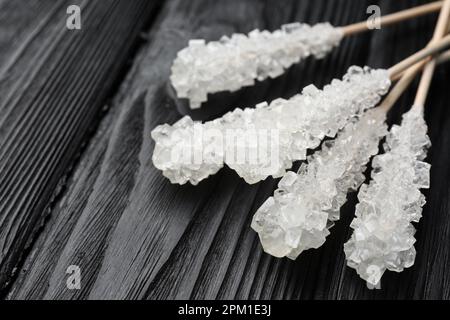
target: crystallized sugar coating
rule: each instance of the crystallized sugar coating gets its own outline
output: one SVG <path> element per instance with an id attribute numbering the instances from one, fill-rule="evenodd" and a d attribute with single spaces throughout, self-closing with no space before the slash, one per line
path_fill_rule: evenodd
<path id="1" fill-rule="evenodd" d="M 313 26 L 297 23 L 293 23 L 284 26 L 280 29 L 273 32 L 254 30 L 247 35 L 241 34 L 234 34 L 229 38 L 225 36 L 218 41 L 214 41 L 207 43 L 203 40 L 191 40 L 188 46 L 180 51 L 172 66 L 172 73 L 170 78 L 179 98 L 188 98 L 192 109 L 199 108 L 202 102 L 207 101 L 207 94 L 223 91 L 236 91 L 242 87 L 254 85 L 255 79 L 263 80 L 269 77 L 274 78 L 282 74 L 287 68 L 311 55 L 321 58 L 339 44 L 343 36 L 343 32 L 327 23 L 320 23 Z"/>
<path id="2" fill-rule="evenodd" d="M 220 137 L 203 134 L 204 132 L 215 131 L 213 122 L 202 124 L 194 121 L 186 115 L 172 126 L 166 124 L 158 126 L 151 132 L 151 136 L 156 142 L 152 159 L 155 167 L 163 171 L 163 175 L 169 179 L 173 184 L 184 184 L 189 181 L 194 185 L 211 175 L 215 174 L 223 165 L 223 149 L 217 147 L 214 151 L 203 146 L 217 146 L 221 141 Z"/>
<path id="3" fill-rule="evenodd" d="M 348 266 L 354 268 L 362 279 L 366 280 L 369 287 L 377 286 L 386 269 L 399 272 L 413 265 L 416 253 L 414 246 L 415 240 L 414 236 L 415 230 L 411 222 L 418 222 L 421 216 L 422 207 L 425 203 L 425 197 L 418 189 L 429 188 L 429 175 L 430 165 L 422 161 L 426 156 L 430 143 L 427 133 L 427 127 L 422 114 L 422 108 L 414 107 L 405 114 L 400 126 L 393 126 L 388 136 L 385 146 L 386 153 L 376 156 L 373 161 L 372 179 L 369 185 L 364 184 L 361 188 L 358 197 L 360 202 L 356 208 L 356 217 L 350 225 L 354 230 L 352 236 L 344 246 Z"/>
<path id="4" fill-rule="evenodd" d="M 225 164 L 234 170 L 249 183 L 256 183 L 270 176 L 281 177 L 287 169 L 291 168 L 294 161 L 305 159 L 307 150 L 316 148 L 325 137 L 334 137 L 338 130 L 342 129 L 351 118 L 376 105 L 389 88 L 390 84 L 388 72 L 382 69 L 376 70 L 352 66 L 342 80 L 335 79 L 321 90 L 311 85 L 304 88 L 302 92 L 288 100 L 280 99 L 272 101 L 270 105 L 262 103 L 253 109 L 236 109 L 217 119 L 206 123 L 194 122 L 187 116 L 172 126 L 166 125 L 159 126 L 151 133 L 155 143 L 153 158 L 154 165 L 174 183 L 182 184 L 188 182 L 195 184 L 215 172 Z M 173 156 L 173 152 L 184 156 Z"/>
<path id="5" fill-rule="evenodd" d="M 258 234 L 265 252 L 277 257 L 287 257 L 294 259 L 302 252 L 307 249 L 320 247 L 324 242 L 334 221 L 338 220 L 340 207 L 346 202 L 347 192 L 356 190 L 364 180 L 364 171 L 371 156 L 377 153 L 379 141 L 388 131 L 384 123 L 385 113 L 379 109 L 367 111 L 359 121 L 355 118 L 340 132 L 335 140 L 329 140 L 323 143 L 322 149 L 308 158 L 308 164 L 303 163 L 298 172 L 289 172 L 281 179 L 273 197 L 269 198 L 254 215 L 251 226 Z"/>

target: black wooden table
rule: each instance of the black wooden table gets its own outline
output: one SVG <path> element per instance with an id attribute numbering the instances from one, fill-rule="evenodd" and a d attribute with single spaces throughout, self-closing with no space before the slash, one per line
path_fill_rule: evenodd
<path id="1" fill-rule="evenodd" d="M 124 299 L 217 299 L 320 299 L 429 298 L 446 299 L 450 297 L 450 197 L 450 92 L 449 87 L 450 65 L 441 66 L 436 72 L 425 115 L 433 145 L 428 160 L 432 165 L 430 190 L 426 192 L 427 200 L 417 234 L 417 258 L 413 267 L 401 273 L 386 272 L 379 290 L 369 290 L 352 269 L 346 267 L 343 246 L 350 235 L 349 224 L 353 216 L 356 200 L 355 194 L 350 194 L 339 221 L 322 248 L 304 253 L 295 261 L 273 258 L 262 251 L 256 234 L 249 227 L 253 213 L 273 191 L 277 181 L 271 179 L 250 187 L 227 168 L 195 187 L 171 185 L 152 164 L 153 143 L 149 133 L 158 124 L 175 122 L 180 117 L 167 87 L 171 63 L 177 52 L 192 38 L 216 39 L 223 34 L 249 31 L 255 28 L 274 30 L 284 23 L 296 21 L 311 23 L 329 21 L 337 26 L 366 19 L 368 4 L 379 4 L 383 14 L 420 4 L 425 1 L 299 0 L 189 0 L 148 1 L 104 0 L 0 0 L 0 285 L 2 297 L 8 299 Z M 335 77 L 341 77 L 350 65 L 389 66 L 424 46 L 431 37 L 437 15 L 433 15 L 345 39 L 340 47 L 324 60 L 308 60 L 290 69 L 286 76 L 266 82 L 256 94 L 241 94 L 238 101 L 225 101 L 232 106 L 251 106 L 260 101 L 292 96 L 311 82 L 321 87 Z M 67 6 L 78 3 L 82 10 L 82 30 L 66 29 Z M 410 107 L 414 93 L 414 85 L 390 113 L 389 123 L 398 123 L 402 113 Z M 81 290 L 68 290 L 66 269 L 72 265 L 80 266 Z"/>

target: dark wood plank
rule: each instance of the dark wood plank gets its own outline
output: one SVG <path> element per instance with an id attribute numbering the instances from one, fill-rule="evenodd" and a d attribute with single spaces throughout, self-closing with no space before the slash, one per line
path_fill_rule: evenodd
<path id="1" fill-rule="evenodd" d="M 170 185 L 151 164 L 153 145 L 149 133 L 158 123 L 173 123 L 179 116 L 166 88 L 171 62 L 178 50 L 192 37 L 216 38 L 237 31 L 246 32 L 256 27 L 274 29 L 283 23 L 294 21 L 316 22 L 329 20 L 337 26 L 363 19 L 369 1 L 297 1 L 293 0 L 275 1 L 242 0 L 214 1 L 201 0 L 191 1 L 167 1 L 125 81 L 113 101 L 110 109 L 66 185 L 67 189 L 51 211 L 51 215 L 26 260 L 17 279 L 11 288 L 9 298 L 174 299 L 178 298 L 207 299 L 221 298 L 262 299 L 449 298 L 449 279 L 445 271 L 450 247 L 448 210 L 449 174 L 448 170 L 450 119 L 448 108 L 448 66 L 440 68 L 434 83 L 426 116 L 434 146 L 430 158 L 432 165 L 432 185 L 417 236 L 417 261 L 414 267 L 400 274 L 388 272 L 382 282 L 383 290 L 370 292 L 352 269 L 346 268 L 342 245 L 350 236 L 349 224 L 353 216 L 356 197 L 353 193 L 342 210 L 342 219 L 333 229 L 328 241 L 322 248 L 306 252 L 295 261 L 273 258 L 263 253 L 256 236 L 249 226 L 253 213 L 272 191 L 277 182 L 271 179 L 254 186 L 247 185 L 227 168 L 196 187 Z M 263 99 L 270 100 L 279 96 L 289 97 L 311 82 L 320 86 L 342 75 L 351 64 L 387 67 L 423 46 L 431 36 L 436 17 L 429 17 L 345 39 L 341 47 L 323 61 L 309 60 L 291 69 L 286 77 L 270 81 L 258 96 L 240 95 L 241 105 L 250 106 Z M 82 273 L 82 290 L 66 289 L 66 269 L 71 264 L 79 265 Z M 419 4 L 424 1 L 383 1 L 378 2 L 384 13 Z M 414 90 L 410 90 L 392 112 L 390 122 L 398 122 L 402 112 L 410 107 Z"/>
<path id="2" fill-rule="evenodd" d="M 131 49 L 136 43 L 140 30 L 152 15 L 157 2 L 137 1 L 56 1 L 10 1 L 1 3 L 0 26 L 0 59 L 0 175 L 0 289 L 5 288 L 23 254 L 32 241 L 47 212 L 53 205 L 52 200 L 60 189 L 63 176 L 67 173 L 89 131 L 95 127 L 106 99 L 121 75 Z M 73 31 L 66 29 L 67 7 L 73 4 L 80 5 L 82 12 L 82 29 Z"/>
<path id="3" fill-rule="evenodd" d="M 127 93 L 127 97 L 116 102 L 125 111 L 116 114 L 113 131 L 120 135 L 116 139 L 114 133 L 108 144 L 108 156 L 101 161 L 104 169 L 86 168 L 101 173 L 94 184 L 82 181 L 69 198 L 86 204 L 70 236 L 63 235 L 57 246 L 58 254 L 51 250 L 58 260 L 50 259 L 47 249 L 56 234 L 49 235 L 45 229 L 43 237 L 47 237 L 47 244 L 41 244 L 41 238 L 36 248 L 42 245 L 44 254 L 35 262 L 35 266 L 45 264 L 41 272 L 32 271 L 26 266 L 27 274 L 31 275 L 28 289 L 32 295 L 43 286 L 36 286 L 36 281 L 48 281 L 44 287 L 49 289 L 44 297 L 83 297 L 97 275 L 101 263 L 108 273 L 115 273 L 113 286 L 123 286 L 125 293 L 120 293 L 109 287 L 99 294 L 95 292 L 110 282 L 102 279 L 102 270 L 92 292 L 94 297 L 104 297 L 108 295 L 130 297 L 158 297 L 171 295 L 157 293 L 164 288 L 165 274 L 170 277 L 175 273 L 180 284 L 179 290 L 173 290 L 172 297 L 190 297 L 199 272 L 203 274 L 216 273 L 206 269 L 201 270 L 202 258 L 211 250 L 208 240 L 204 239 L 203 251 L 198 249 L 198 235 L 202 229 L 212 241 L 219 226 L 225 231 L 228 224 L 219 224 L 224 215 L 237 212 L 226 208 L 238 186 L 254 194 L 258 186 L 245 186 L 228 172 L 222 180 L 221 175 L 205 183 L 204 192 L 198 188 L 170 186 L 149 163 L 153 147 L 152 142 L 147 139 L 141 140 L 138 136 L 149 136 L 149 131 L 158 123 L 175 121 L 177 114 L 164 112 L 161 101 L 165 96 L 165 82 L 171 62 L 177 50 L 193 35 L 215 37 L 238 30 L 248 31 L 256 27 L 276 28 L 282 23 L 306 17 L 294 17 L 289 9 L 297 6 L 297 2 L 287 2 L 282 6 L 273 3 L 265 4 L 252 1 L 218 4 L 206 1 L 191 4 L 172 2 L 163 12 L 159 29 L 151 38 L 151 43 L 144 50 L 122 91 Z M 123 236 L 140 235 L 129 244 L 139 250 L 135 243 L 150 236 L 164 226 L 175 228 L 178 234 L 166 229 L 160 240 L 147 241 L 148 248 L 127 261 L 142 268 L 152 261 L 150 274 L 141 273 L 142 279 L 132 280 L 140 274 L 135 271 L 131 276 L 126 269 L 115 268 L 117 253 L 113 247 L 117 238 L 119 247 L 123 248 Z M 140 189 L 125 188 L 122 180 L 117 178 L 118 171 L 122 172 L 121 164 L 126 164 L 127 168 L 123 175 L 130 178 L 136 170 L 130 163 L 130 159 L 121 158 L 119 150 L 126 152 L 125 156 L 136 157 L 130 150 L 141 147 L 142 164 L 137 176 Z M 65 287 L 65 270 L 69 264 L 79 264 L 84 272 L 85 289 L 80 292 L 70 292 Z M 182 273 L 164 260 L 178 261 L 177 252 L 184 253 L 191 243 L 187 256 L 193 264 L 194 271 L 188 268 Z M 286 93 L 286 83 L 279 83 L 271 88 L 272 94 L 267 97 L 272 98 L 282 94 L 290 95 L 304 85 L 298 77 L 292 77 L 297 84 Z M 252 205 L 249 201 L 248 208 L 239 209 L 241 218 L 235 227 L 243 230 L 244 236 L 254 238 L 248 227 L 249 210 Z M 67 219 L 73 215 L 71 208 L 68 212 L 52 214 L 57 221 L 52 220 L 47 224 L 53 231 L 68 225 Z M 127 208 L 121 217 L 112 213 L 123 211 L 122 202 L 129 202 L 128 207 L 133 208 L 133 201 L 144 203 L 140 212 Z M 132 125 L 133 121 L 144 119 L 143 110 L 142 92 L 146 92 L 145 117 L 149 123 Z M 266 13 L 280 12 L 269 27 L 263 23 Z M 106 247 L 103 237 L 113 237 L 107 249 L 113 252 L 102 261 Z M 217 191 L 221 197 L 208 198 L 213 185 L 218 183 L 220 187 Z M 234 18 L 227 24 L 216 22 L 223 14 Z M 310 22 L 316 22 L 326 18 L 318 12 L 311 16 Z M 235 232 L 230 229 L 223 241 L 233 238 L 232 243 L 236 244 Z M 79 193 L 84 189 L 94 190 L 87 200 Z M 310 4 L 304 2 L 297 10 L 305 14 Z M 200 26 L 191 25 L 191 20 L 199 13 Z M 89 159 L 101 159 L 98 154 L 87 152 Z M 133 143 L 124 140 L 124 136 L 136 136 Z M 234 247 L 226 247 L 226 255 L 232 256 Z M 159 254 L 157 245 L 166 245 L 167 249 Z M 180 213 L 174 212 L 173 203 L 180 205 Z M 200 203 L 206 198 L 208 202 L 199 207 L 195 203 Z M 195 290 L 200 292 L 202 286 L 200 280 Z M 214 219 L 200 219 L 204 216 L 210 217 L 214 211 Z M 233 14 L 237 5 L 241 15 Z M 272 189 L 274 183 L 270 183 L 266 196 Z M 111 194 L 105 190 L 105 184 L 111 188 Z M 98 237 L 96 242 L 92 241 L 93 232 Z M 304 72 L 301 67 L 292 73 Z M 219 275 L 225 277 L 225 267 Z M 174 221 L 175 226 L 168 225 L 168 221 Z M 346 69 L 344 64 L 337 74 Z M 194 236 L 194 241 L 183 241 Z M 333 16 L 331 7 L 327 16 Z M 241 201 L 235 202 L 234 206 L 240 206 Z M 309 76 L 313 73 L 313 69 L 309 67 Z M 97 143 L 106 143 L 101 139 L 97 139 Z M 113 182 L 117 179 L 121 189 Z M 221 241 L 217 241 L 216 246 L 222 246 Z M 123 251 L 129 254 L 135 249 Z M 129 290 L 141 290 L 138 294 Z M 149 283 L 140 288 L 144 281 Z M 99 147 L 97 152 L 105 152 Z M 216 295 L 220 287 L 214 289 Z M 325 68 L 326 64 L 322 63 L 321 68 Z M 115 234 L 110 235 L 115 227 Z M 323 83 L 328 80 L 324 76 Z M 136 289 L 138 280 L 140 286 Z"/>

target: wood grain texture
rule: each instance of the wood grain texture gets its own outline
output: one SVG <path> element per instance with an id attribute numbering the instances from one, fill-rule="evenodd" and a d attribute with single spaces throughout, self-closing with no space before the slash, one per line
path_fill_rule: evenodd
<path id="1" fill-rule="evenodd" d="M 198 37 L 212 39 L 238 31 L 247 32 L 255 28 L 277 29 L 282 23 L 297 21 L 312 23 L 329 21 L 338 26 L 364 19 L 367 6 L 375 1 L 345 0 L 325 1 L 192 0 L 172 0 L 165 2 L 127 76 L 112 101 L 109 109 L 64 186 L 64 192 L 50 207 L 49 216 L 10 288 L 8 298 L 13 299 L 257 299 L 299 299 L 450 298 L 450 279 L 446 270 L 450 253 L 449 184 L 450 103 L 448 90 L 449 66 L 440 67 L 435 77 L 426 114 L 433 146 L 429 159 L 432 164 L 432 189 L 426 194 L 428 201 L 417 234 L 417 257 L 415 266 L 400 274 L 387 272 L 382 281 L 382 290 L 370 292 L 352 269 L 346 268 L 342 244 L 350 237 L 349 225 L 354 213 L 356 195 L 351 193 L 341 213 L 342 217 L 321 249 L 307 251 L 295 261 L 273 258 L 263 252 L 256 235 L 249 226 L 253 213 L 273 191 L 277 181 L 271 179 L 253 186 L 247 185 L 230 170 L 225 169 L 196 187 L 171 185 L 152 164 L 151 159 L 154 145 L 150 137 L 151 130 L 158 124 L 175 122 L 179 117 L 174 102 L 167 89 L 171 63 L 177 51 L 186 45 L 188 39 Z M 373 67 L 387 67 L 424 46 L 431 36 L 436 16 L 419 19 L 346 39 L 329 57 L 319 61 L 310 59 L 290 69 L 287 75 L 264 83 L 256 96 L 244 90 L 239 93 L 239 106 L 251 106 L 262 100 L 291 96 L 310 83 L 322 86 L 335 77 L 341 77 L 350 64 L 369 65 Z M 66 270 L 69 265 L 79 265 L 82 273 L 82 290 L 66 289 Z M 398 123 L 401 115 L 411 105 L 414 90 L 410 90 L 391 112 L 390 123 Z M 411 0 L 399 1 L 377 1 L 384 14 L 424 2 Z M 33 171 L 25 172 L 10 170 L 8 174 L 21 174 L 42 183 L 38 164 Z M 52 128 L 53 134 L 66 135 L 76 131 L 67 126 Z M 6 137 L 1 141 L 17 148 L 27 146 Z M 60 152 L 60 157 L 72 158 L 74 148 Z M 55 161 L 53 166 L 62 172 L 67 167 L 65 163 Z M 60 107 L 62 116 L 70 114 L 73 109 Z M 14 216 L 14 210 L 2 212 L 2 217 Z M 30 184 L 29 189 L 36 194 L 39 187 Z M 43 204 L 49 201 L 40 195 Z M 43 209 L 34 215 L 43 216 Z M 16 114 L 17 119 L 29 123 Z M 18 236 L 14 229 L 10 236 Z"/>
<path id="2" fill-rule="evenodd" d="M 62 179 L 76 158 L 83 140 L 98 121 L 98 116 L 111 90 L 117 81 L 142 28 L 152 13 L 155 2 L 139 1 L 61 1 L 2 1 L 0 9 L 0 81 L 0 219 L 0 289 L 5 289 L 27 247 L 32 243 L 36 232 L 41 225 L 54 196 L 63 185 Z M 73 31 L 66 29 L 67 7 L 73 4 L 80 5 L 82 12 L 82 29 Z"/>

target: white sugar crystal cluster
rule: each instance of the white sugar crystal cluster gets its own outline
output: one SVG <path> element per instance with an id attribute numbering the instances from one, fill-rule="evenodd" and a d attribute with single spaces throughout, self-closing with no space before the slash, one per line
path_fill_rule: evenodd
<path id="1" fill-rule="evenodd" d="M 274 78 L 282 74 L 287 68 L 311 55 L 321 58 L 339 44 L 343 36 L 341 29 L 333 27 L 328 23 L 322 23 L 312 26 L 305 24 L 293 23 L 282 26 L 281 30 L 277 30 L 273 32 L 254 30 L 247 35 L 243 34 L 233 34 L 231 38 L 224 36 L 220 40 L 207 43 L 203 40 L 191 40 L 188 46 L 180 51 L 172 66 L 171 82 L 176 91 L 179 98 L 188 98 L 192 109 L 199 108 L 202 102 L 207 101 L 207 94 L 225 91 L 236 91 L 242 87 L 254 85 L 255 79 L 263 80 L 269 77 Z"/>
<path id="2" fill-rule="evenodd" d="M 225 164 L 234 170 L 249 183 L 255 183 L 270 176 L 281 177 L 287 169 L 291 168 L 294 161 L 305 159 L 307 150 L 316 148 L 325 137 L 332 137 L 348 123 L 349 119 L 376 105 L 390 87 L 388 71 L 381 69 L 376 70 L 352 66 L 342 80 L 335 79 L 321 90 L 311 85 L 304 88 L 302 92 L 288 100 L 282 99 L 273 100 L 270 105 L 263 103 L 254 108 L 246 109 L 237 109 L 228 113 L 222 117 L 206 123 L 195 122 L 186 116 L 173 126 L 165 125 L 159 126 L 151 133 L 155 143 L 153 158 L 154 165 L 173 183 L 182 184 L 188 182 L 195 184 L 215 172 Z"/>
<path id="3" fill-rule="evenodd" d="M 376 156 L 373 161 L 372 179 L 369 185 L 362 185 L 358 197 L 360 202 L 356 208 L 356 216 L 351 225 L 354 230 L 351 237 L 344 247 L 348 265 L 356 270 L 362 279 L 366 280 L 369 288 L 377 287 L 383 274 L 387 270 L 400 272 L 404 269 L 413 265 L 416 253 L 414 246 L 415 240 L 414 236 L 415 230 L 411 222 L 418 222 L 421 216 L 422 207 L 425 203 L 425 197 L 418 189 L 429 188 L 430 183 L 429 176 L 430 165 L 424 162 L 430 142 L 427 133 L 427 127 L 422 114 L 422 108 L 414 107 L 404 115 L 401 126 L 393 126 L 388 136 L 385 147 L 386 153 Z"/>
<path id="4" fill-rule="evenodd" d="M 155 141 L 155 147 L 152 159 L 155 167 L 162 171 L 164 176 L 168 178 L 173 184 L 184 184 L 188 181 L 195 185 L 207 177 L 216 173 L 219 169 L 223 167 L 224 151 L 222 147 L 222 136 L 211 134 L 218 130 L 221 135 L 220 129 L 216 128 L 216 121 L 203 123 L 195 122 L 189 117 L 185 116 L 173 125 L 164 124 L 156 127 L 150 134 Z"/>
<path id="5" fill-rule="evenodd" d="M 269 198 L 259 209 L 254 216 L 251 226 L 259 235 L 264 251 L 276 257 L 286 257 L 294 259 L 302 252 L 307 249 L 320 247 L 324 242 L 334 221 L 338 220 L 340 208 L 346 201 L 347 193 L 356 190 L 364 181 L 364 172 L 370 157 L 378 152 L 378 145 L 381 138 L 388 132 L 385 123 L 385 112 L 379 109 L 367 111 L 358 121 L 356 117 L 340 132 L 335 140 L 328 140 L 323 143 L 322 149 L 308 158 L 308 164 L 303 163 L 297 173 L 289 172 L 281 179 L 273 197 Z"/>

